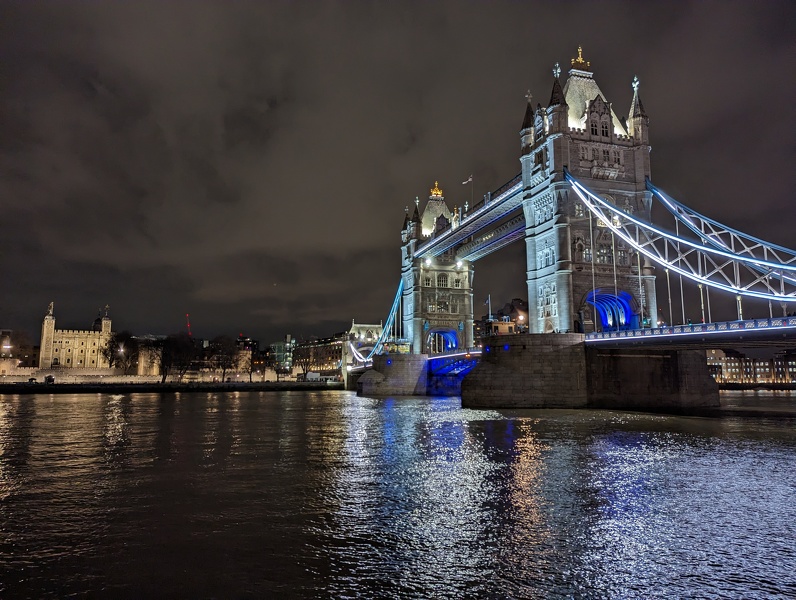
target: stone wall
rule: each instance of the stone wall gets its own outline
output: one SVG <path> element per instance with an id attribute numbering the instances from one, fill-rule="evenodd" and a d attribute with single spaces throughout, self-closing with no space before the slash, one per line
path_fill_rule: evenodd
<path id="1" fill-rule="evenodd" d="M 375 356 L 373 368 L 360 376 L 356 384 L 358 395 L 369 397 L 383 397 L 395 395 L 427 395 L 428 373 L 427 354 L 389 354 Z"/>
<path id="2" fill-rule="evenodd" d="M 703 352 L 696 350 L 652 350 L 639 348 L 619 350 L 607 350 L 585 346 L 584 336 L 577 334 L 525 334 L 486 338 L 481 362 L 462 381 L 462 406 L 473 408 L 596 408 L 670 412 L 687 412 L 693 409 L 719 406 L 718 386 L 709 374 Z"/>
<path id="3" fill-rule="evenodd" d="M 629 409 L 634 410 L 679 412 L 694 408 L 719 406 L 718 385 L 708 372 L 704 351 L 696 350 L 662 350 L 646 349 L 610 350 L 591 347 L 586 349 L 589 389 L 589 406 L 596 408 Z"/>
<path id="4" fill-rule="evenodd" d="M 579 334 L 522 334 L 485 338 L 481 360 L 462 381 L 462 406 L 474 408 L 586 408 L 587 401 L 586 361 L 584 347 L 584 336 Z"/>

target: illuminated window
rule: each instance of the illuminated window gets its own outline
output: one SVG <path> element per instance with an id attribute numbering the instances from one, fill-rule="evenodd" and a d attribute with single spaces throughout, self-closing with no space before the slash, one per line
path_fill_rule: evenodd
<path id="1" fill-rule="evenodd" d="M 580 203 L 576 203 L 575 206 L 575 216 L 578 217 L 583 217 L 584 215 L 584 208 L 582 204 Z"/>

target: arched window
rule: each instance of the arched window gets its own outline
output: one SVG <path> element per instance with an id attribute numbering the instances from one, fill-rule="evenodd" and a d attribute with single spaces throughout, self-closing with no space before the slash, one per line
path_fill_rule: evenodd
<path id="1" fill-rule="evenodd" d="M 603 121 L 601 124 L 601 133 L 602 137 L 608 137 L 610 136 L 609 129 L 609 125 L 607 121 Z"/>
<path id="2" fill-rule="evenodd" d="M 590 123 L 590 127 L 591 135 L 596 136 L 598 135 L 598 130 L 597 121 L 595 120 L 591 120 Z"/>
<path id="3" fill-rule="evenodd" d="M 448 278 L 446 274 L 439 274 L 437 280 L 437 287 L 444 288 L 448 287 Z"/>

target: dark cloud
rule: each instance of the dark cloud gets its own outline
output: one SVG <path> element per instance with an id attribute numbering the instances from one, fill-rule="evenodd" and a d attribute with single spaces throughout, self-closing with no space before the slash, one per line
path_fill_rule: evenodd
<path id="1" fill-rule="evenodd" d="M 699 2 L 488 2 L 394 3 L 188 2 L 70 3 L 21 1 L 0 3 L 0 187 L 4 244 L 0 260 L 0 325 L 36 330 L 48 301 L 55 300 L 58 319 L 91 320 L 97 307 L 110 303 L 116 322 L 137 332 L 178 330 L 189 311 L 201 336 L 241 330 L 269 339 L 291 332 L 327 334 L 344 327 L 348 320 L 377 321 L 385 317 L 399 276 L 399 232 L 404 209 L 438 180 L 452 205 L 470 200 L 470 190 L 459 183 L 473 172 L 476 198 L 519 173 L 519 131 L 527 89 L 543 104 L 550 96 L 552 64 L 565 64 L 581 43 L 599 84 L 619 115 L 628 113 L 633 75 L 638 75 L 651 126 L 655 182 L 696 209 L 765 238 L 793 247 L 788 200 L 794 187 L 796 9 L 790 2 Z M 476 293 L 500 298 L 525 295 L 522 248 L 512 248 L 477 265 Z"/>

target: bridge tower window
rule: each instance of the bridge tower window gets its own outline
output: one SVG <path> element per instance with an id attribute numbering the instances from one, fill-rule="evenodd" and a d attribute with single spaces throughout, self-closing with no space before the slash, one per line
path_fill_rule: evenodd
<path id="1" fill-rule="evenodd" d="M 448 278 L 446 274 L 440 274 L 437 279 L 437 287 L 444 288 L 448 287 Z"/>
<path id="2" fill-rule="evenodd" d="M 580 203 L 575 203 L 575 216 L 578 217 L 583 217 L 584 215 L 584 208 L 582 204 Z"/>
<path id="3" fill-rule="evenodd" d="M 602 137 L 608 137 L 610 136 L 608 123 L 604 120 L 601 124 L 601 133 Z"/>
<path id="4" fill-rule="evenodd" d="M 454 288 L 459 289 L 461 288 L 461 279 L 457 278 L 458 279 L 454 279 Z"/>
<path id="5" fill-rule="evenodd" d="M 430 276 L 426 276 L 424 279 L 424 287 L 431 287 L 432 283 L 432 280 Z"/>
<path id="6" fill-rule="evenodd" d="M 598 135 L 598 129 L 597 122 L 593 119 L 590 123 L 590 129 L 591 135 L 596 136 Z"/>

